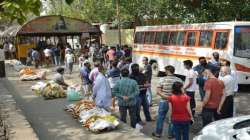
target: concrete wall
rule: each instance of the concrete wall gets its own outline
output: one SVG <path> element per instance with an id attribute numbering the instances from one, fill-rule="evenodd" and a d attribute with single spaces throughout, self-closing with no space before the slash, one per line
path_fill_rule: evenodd
<path id="1" fill-rule="evenodd" d="M 110 46 L 114 45 L 119 44 L 118 31 L 119 30 L 106 30 L 105 33 L 102 34 L 102 44 L 104 44 Z M 122 29 L 121 32 L 121 39 L 122 45 L 128 44 L 126 45 L 132 46 L 134 33 L 134 29 Z"/>

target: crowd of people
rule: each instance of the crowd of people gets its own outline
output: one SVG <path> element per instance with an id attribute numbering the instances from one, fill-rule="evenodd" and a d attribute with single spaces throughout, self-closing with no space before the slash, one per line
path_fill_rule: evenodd
<path id="1" fill-rule="evenodd" d="M 126 122 L 127 112 L 129 113 L 131 127 L 135 128 L 137 124 L 143 125 L 147 122 L 154 121 L 151 115 L 150 107 L 152 106 L 152 92 L 151 88 L 152 72 L 152 64 L 146 56 L 142 60 L 143 68 L 140 67 L 138 63 L 132 61 L 131 49 L 126 46 L 120 47 L 102 47 L 92 46 L 80 48 L 73 50 L 69 45 L 63 50 L 59 45 L 55 47 L 47 47 L 43 50 L 35 49 L 29 50 L 28 56 L 37 69 L 42 61 L 46 65 L 52 64 L 59 66 L 64 63 L 70 75 L 72 73 L 73 65 L 76 61 L 79 65 L 80 69 L 80 74 L 83 90 L 83 94 L 93 99 L 98 107 L 108 110 L 116 110 L 116 100 L 119 110 L 121 121 Z M 219 53 L 214 52 L 211 60 L 207 61 L 205 57 L 199 57 L 199 65 L 193 66 L 192 60 L 186 60 L 182 62 L 185 69 L 185 78 L 184 80 L 175 74 L 175 67 L 171 65 L 165 66 L 165 76 L 159 78 L 156 94 L 161 97 L 158 107 L 158 114 L 156 120 L 156 126 L 152 135 L 161 138 L 164 126 L 164 121 L 169 113 L 168 134 L 169 139 L 175 137 L 178 140 L 189 140 L 189 129 L 194 120 L 194 116 L 201 115 L 203 127 L 213 121 L 234 116 L 234 110 L 233 99 L 237 89 L 236 76 L 235 72 L 230 70 L 230 62 L 225 60 L 221 61 L 219 57 Z M 54 78 L 55 82 L 67 89 L 68 84 L 63 80 L 64 68 L 59 67 Z M 195 97 L 196 89 L 198 89 L 202 103 L 202 113 L 196 113 L 196 101 Z M 140 117 L 142 107 L 145 118 L 145 121 Z M 43 54 L 44 58 L 41 57 Z"/>

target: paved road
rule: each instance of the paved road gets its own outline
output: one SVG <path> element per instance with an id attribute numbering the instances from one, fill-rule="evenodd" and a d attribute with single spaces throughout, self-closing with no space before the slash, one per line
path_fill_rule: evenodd
<path id="1" fill-rule="evenodd" d="M 35 130 L 38 136 L 42 140 L 49 140 L 58 139 L 73 140 L 85 138 L 94 140 L 105 139 L 150 139 L 152 133 L 155 127 L 155 122 L 150 122 L 143 126 L 144 127 L 142 131 L 146 136 L 138 136 L 138 133 L 134 133 L 134 130 L 126 126 L 122 126 L 119 130 L 112 132 L 106 133 L 99 135 L 94 135 L 82 128 L 77 121 L 72 119 L 70 115 L 63 111 L 63 106 L 68 103 L 66 99 L 44 100 L 40 97 L 31 92 L 30 88 L 35 82 L 34 81 L 30 82 L 29 81 L 23 82 L 19 81 L 17 73 L 8 67 L 7 74 L 9 79 L 5 84 L 8 89 L 12 90 L 12 93 L 20 107 L 24 112 L 32 126 Z M 250 110 L 250 103 L 249 105 L 250 94 L 246 93 L 238 93 L 235 100 L 238 114 L 248 114 Z M 196 117 L 196 121 L 190 130 L 191 134 L 190 138 L 192 138 L 196 133 L 200 131 L 201 127 L 201 121 L 200 117 Z M 68 83 L 73 83 L 80 82 L 80 78 L 78 76 L 78 70 L 76 69 L 74 74 L 70 75 L 66 74 L 65 78 Z M 158 104 L 159 98 L 154 95 L 154 104 L 151 110 L 152 116 L 156 118 L 158 108 Z M 199 97 L 196 93 L 197 105 L 197 111 L 200 112 L 200 106 Z M 159 78 L 153 77 L 153 88 L 155 88 L 156 83 Z M 167 139 L 167 130 L 165 129 L 162 139 Z M 48 77 L 49 79 L 54 74 L 51 68 Z M 165 124 L 165 128 L 167 128 L 167 119 Z"/>
<path id="2" fill-rule="evenodd" d="M 100 140 L 104 139 L 115 140 L 119 139 L 122 140 L 128 140 L 126 139 L 134 140 L 143 139 L 148 140 L 152 139 L 140 133 L 136 132 L 131 128 L 126 125 L 122 124 L 121 125 L 118 130 L 106 133 L 96 135 L 89 132 L 84 128 L 66 112 L 63 109 L 64 105 L 69 104 L 66 99 L 45 100 L 41 97 L 39 97 L 32 92 L 30 87 L 37 82 L 33 81 L 27 81 L 23 82 L 19 81 L 17 73 L 13 71 L 8 66 L 7 68 L 8 80 L 5 81 L 4 84 L 11 92 L 16 101 L 18 105 L 23 111 L 28 120 L 41 140 L 78 140 L 82 139 L 95 140 Z M 50 77 L 52 73 L 54 73 L 50 72 Z"/>

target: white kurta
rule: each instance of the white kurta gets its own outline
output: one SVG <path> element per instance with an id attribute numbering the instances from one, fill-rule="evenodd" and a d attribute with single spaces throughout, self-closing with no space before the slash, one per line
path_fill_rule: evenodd
<path id="1" fill-rule="evenodd" d="M 93 88 L 93 95 L 96 105 L 97 106 L 101 108 L 106 108 L 106 109 L 110 107 L 112 102 L 111 89 L 108 79 L 101 73 L 98 73 L 97 78 L 96 76 L 95 82 Z"/>

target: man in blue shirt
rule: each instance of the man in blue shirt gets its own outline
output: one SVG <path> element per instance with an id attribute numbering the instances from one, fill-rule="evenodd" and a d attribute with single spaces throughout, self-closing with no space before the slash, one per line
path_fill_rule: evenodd
<path id="1" fill-rule="evenodd" d="M 85 60 L 82 67 L 80 69 L 80 75 L 82 82 L 83 90 L 83 94 L 86 96 L 90 95 L 92 82 L 91 81 L 89 78 L 89 74 L 91 70 L 90 68 L 91 66 L 89 62 L 90 61 Z"/>
<path id="2" fill-rule="evenodd" d="M 129 73 L 128 69 L 123 69 L 121 72 L 122 78 L 123 79 L 119 80 L 115 86 L 112 91 L 112 96 L 117 98 L 118 99 L 118 103 L 120 115 L 120 120 L 126 123 L 127 110 L 129 111 L 130 121 L 131 126 L 134 128 L 135 128 L 137 122 L 136 113 L 136 97 L 137 97 L 139 93 L 139 89 L 138 85 L 136 81 L 129 78 L 128 79 Z"/>

